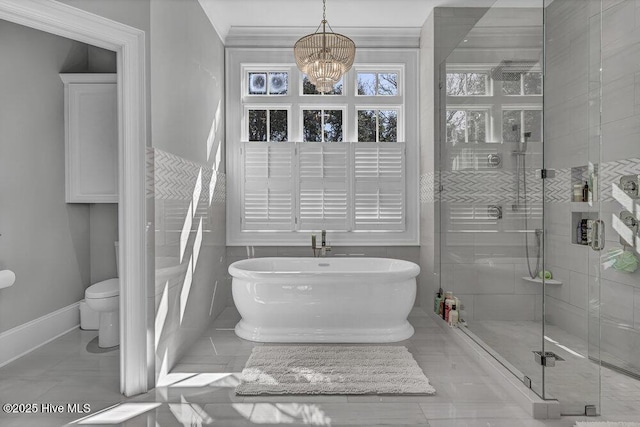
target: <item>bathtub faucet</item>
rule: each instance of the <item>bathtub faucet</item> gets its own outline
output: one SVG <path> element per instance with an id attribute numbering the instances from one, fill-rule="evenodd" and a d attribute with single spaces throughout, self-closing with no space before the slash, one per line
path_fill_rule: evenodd
<path id="1" fill-rule="evenodd" d="M 331 247 L 326 245 L 326 231 L 322 229 L 321 236 L 321 246 L 319 249 L 317 246 L 316 239 L 316 235 L 312 233 L 312 242 L 311 244 L 314 256 L 315 257 L 322 257 L 326 256 L 326 252 L 331 250 Z"/>
<path id="2" fill-rule="evenodd" d="M 321 258 L 326 256 L 326 252 L 331 251 L 331 247 L 326 245 L 326 230 L 322 230 L 321 237 L 321 249 L 320 254 Z"/>

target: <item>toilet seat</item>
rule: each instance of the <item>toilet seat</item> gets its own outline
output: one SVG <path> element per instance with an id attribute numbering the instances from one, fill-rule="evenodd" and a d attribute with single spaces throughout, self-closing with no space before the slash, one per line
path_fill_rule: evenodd
<path id="1" fill-rule="evenodd" d="M 119 278 L 113 278 L 102 281 L 92 285 L 86 289 L 85 294 L 85 298 L 91 299 L 104 298 L 115 297 L 119 295 Z"/>

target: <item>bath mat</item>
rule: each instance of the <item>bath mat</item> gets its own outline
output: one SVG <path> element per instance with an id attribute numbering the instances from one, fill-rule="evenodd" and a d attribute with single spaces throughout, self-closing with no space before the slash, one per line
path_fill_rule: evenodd
<path id="1" fill-rule="evenodd" d="M 640 427 L 640 422 L 592 422 L 580 421 L 575 423 L 575 427 Z"/>
<path id="2" fill-rule="evenodd" d="M 338 394 L 358 395 L 363 394 L 413 394 L 434 395 L 435 391 L 407 348 L 402 346 L 351 346 L 323 345 L 317 346 L 298 345 L 294 346 L 255 346 L 241 375 L 240 383 L 236 388 L 237 395 Z"/>

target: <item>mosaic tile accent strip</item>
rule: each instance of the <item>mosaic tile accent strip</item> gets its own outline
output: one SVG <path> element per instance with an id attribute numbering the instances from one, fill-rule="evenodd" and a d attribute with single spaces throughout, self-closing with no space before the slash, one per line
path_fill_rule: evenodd
<path id="1" fill-rule="evenodd" d="M 155 182 L 154 173 L 155 152 L 153 147 L 146 147 L 146 199 L 150 199 L 155 197 L 155 193 L 154 182 Z"/>
<path id="2" fill-rule="evenodd" d="M 495 202 L 509 198 L 515 198 L 516 190 L 515 171 L 510 169 L 501 170 L 475 170 L 441 171 L 444 189 L 441 195 L 441 201 L 455 203 L 481 204 Z M 544 198 L 546 202 L 558 203 L 571 201 L 572 182 L 584 182 L 587 178 L 587 172 L 586 168 L 563 168 L 555 170 L 555 177 L 544 181 Z M 625 159 L 617 161 L 607 162 L 600 165 L 599 181 L 601 202 L 609 202 L 614 201 L 611 189 L 613 183 L 618 183 L 621 176 L 633 174 L 640 174 L 640 159 Z M 542 182 L 536 169 L 527 169 L 527 201 L 531 203 L 542 202 Z M 422 175 L 421 180 L 421 202 L 427 193 L 422 191 L 423 187 L 423 180 L 428 175 Z"/>
<path id="3" fill-rule="evenodd" d="M 420 203 L 433 203 L 435 199 L 434 188 L 434 174 L 435 173 L 431 172 L 420 176 Z"/>
<path id="4" fill-rule="evenodd" d="M 199 192 L 199 200 L 208 202 L 211 197 L 211 203 L 224 203 L 226 199 L 226 178 L 225 174 L 213 170 L 209 165 L 197 163 L 158 149 L 154 149 L 154 176 L 155 198 L 161 200 L 192 200 Z M 213 184 L 213 192 L 209 191 Z"/>

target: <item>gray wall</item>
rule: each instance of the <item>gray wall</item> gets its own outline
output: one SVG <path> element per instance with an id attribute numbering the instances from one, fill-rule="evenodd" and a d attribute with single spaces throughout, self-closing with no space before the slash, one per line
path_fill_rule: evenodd
<path id="1" fill-rule="evenodd" d="M 115 277 L 114 231 L 117 236 L 117 216 L 113 211 L 113 205 L 65 204 L 64 111 L 64 94 L 59 72 L 83 72 L 94 71 L 91 58 L 100 58 L 100 70 L 113 72 L 114 53 L 4 21 L 0 21 L 0 50 L 4 53 L 0 67 L 0 130 L 0 206 L 0 268 L 14 270 L 18 278 L 13 287 L 0 291 L 0 333 L 69 305 L 83 298 L 85 289 L 96 280 Z"/>
<path id="2" fill-rule="evenodd" d="M 156 367 L 160 373 L 164 366 L 169 371 L 192 344 L 226 306 L 229 290 L 226 268 L 225 174 L 224 167 L 224 46 L 197 0 L 180 1 L 170 0 L 156 0 L 151 3 L 151 56 L 152 78 L 151 87 L 153 156 L 154 160 L 156 284 L 155 291 L 157 333 Z"/>

